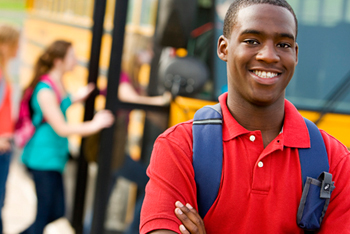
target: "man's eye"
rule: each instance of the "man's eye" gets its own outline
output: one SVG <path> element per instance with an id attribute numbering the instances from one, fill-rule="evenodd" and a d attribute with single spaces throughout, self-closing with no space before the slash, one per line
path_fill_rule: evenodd
<path id="1" fill-rule="evenodd" d="M 289 48 L 292 46 L 290 44 L 286 43 L 281 43 L 277 45 L 277 47 L 284 48 Z"/>
<path id="2" fill-rule="evenodd" d="M 243 41 L 247 44 L 251 45 L 255 45 L 259 44 L 258 41 L 250 39 Z"/>

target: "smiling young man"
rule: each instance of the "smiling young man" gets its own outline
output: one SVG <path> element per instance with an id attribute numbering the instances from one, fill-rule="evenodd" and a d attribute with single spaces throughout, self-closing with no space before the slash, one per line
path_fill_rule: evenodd
<path id="1" fill-rule="evenodd" d="M 146 194 L 141 215 L 140 233 L 267 233 L 305 233 L 297 224 L 297 212 L 302 193 L 302 182 L 298 148 L 310 148 L 309 134 L 305 122 L 294 106 L 285 99 L 285 90 L 292 77 L 298 61 L 297 22 L 294 12 L 285 0 L 236 0 L 231 5 L 226 15 L 224 25 L 224 35 L 219 38 L 217 51 L 220 58 L 227 63 L 228 92 L 219 97 L 223 119 L 222 129 L 223 147 L 223 161 L 221 182 L 217 198 L 203 219 L 198 214 L 197 191 L 192 162 L 192 121 L 185 122 L 169 129 L 158 138 L 155 144 L 148 172 L 150 179 L 146 189 Z M 335 187 L 319 233 L 350 233 L 350 184 L 347 180 L 350 176 L 350 157 L 347 148 L 325 132 L 320 130 L 327 150 L 330 167 L 329 171 L 332 175 Z"/>

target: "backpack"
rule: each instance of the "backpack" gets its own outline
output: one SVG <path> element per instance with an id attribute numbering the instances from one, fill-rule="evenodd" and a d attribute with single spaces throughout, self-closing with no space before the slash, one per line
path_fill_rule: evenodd
<path id="1" fill-rule="evenodd" d="M 31 107 L 31 100 L 34 90 L 34 89 L 29 87 L 24 92 L 20 102 L 19 111 L 19 115 L 15 125 L 14 140 L 15 144 L 19 147 L 22 148 L 27 144 L 34 134 L 36 129 L 32 122 L 33 111 Z M 40 80 L 40 81 L 48 84 L 54 91 L 60 104 L 61 99 L 57 88 L 51 80 L 48 75 L 43 75 Z M 44 118 L 41 123 L 45 122 Z"/>
<path id="2" fill-rule="evenodd" d="M 223 157 L 222 124 L 222 116 L 220 103 L 212 106 L 206 106 L 198 110 L 195 114 L 192 127 L 193 141 L 193 165 L 197 190 L 198 212 L 203 219 L 204 217 L 216 199 L 219 190 L 221 178 Z M 304 118 L 310 137 L 311 148 L 302 149 L 298 149 L 300 161 L 303 186 L 303 191 L 297 214 L 297 220 L 298 226 L 306 231 L 314 231 L 319 229 L 324 216 L 329 204 L 331 193 L 335 187 L 332 180 L 332 176 L 329 172 L 329 165 L 327 153 L 322 136 L 317 127 L 314 123 Z"/>

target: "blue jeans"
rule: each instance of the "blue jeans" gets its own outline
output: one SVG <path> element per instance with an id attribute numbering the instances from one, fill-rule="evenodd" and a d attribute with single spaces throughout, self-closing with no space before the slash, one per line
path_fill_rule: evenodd
<path id="1" fill-rule="evenodd" d="M 12 152 L 10 151 L 5 153 L 0 153 L 0 233 L 3 233 L 2 218 L 1 219 L 2 214 L 1 210 L 4 205 L 6 183 L 8 175 L 10 162 Z"/>
<path id="2" fill-rule="evenodd" d="M 37 213 L 36 218 L 33 224 L 26 230 L 21 233 L 24 234 L 42 234 L 44 229 L 46 225 L 64 216 L 65 214 L 64 187 L 63 189 L 63 178 L 61 173 L 56 171 L 44 171 L 29 169 L 33 177 L 35 185 L 37 197 Z"/>

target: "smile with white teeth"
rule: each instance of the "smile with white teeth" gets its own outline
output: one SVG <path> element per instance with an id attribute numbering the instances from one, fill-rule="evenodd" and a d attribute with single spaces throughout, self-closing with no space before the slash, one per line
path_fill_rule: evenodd
<path id="1" fill-rule="evenodd" d="M 272 78 L 278 76 L 278 73 L 270 72 L 262 71 L 254 70 L 253 73 L 258 76 L 262 78 Z"/>

